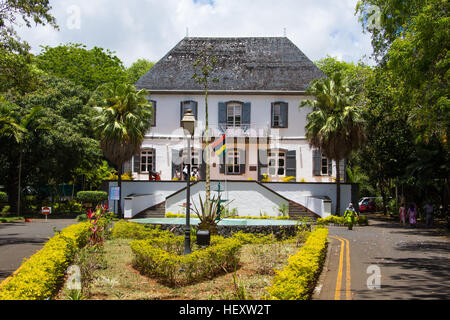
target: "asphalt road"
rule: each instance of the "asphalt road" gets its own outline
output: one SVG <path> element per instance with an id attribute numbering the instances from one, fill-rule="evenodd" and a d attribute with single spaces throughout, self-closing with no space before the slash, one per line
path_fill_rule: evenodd
<path id="1" fill-rule="evenodd" d="M 75 219 L 49 219 L 47 223 L 43 220 L 34 220 L 30 223 L 18 222 L 0 224 L 0 281 L 2 281 L 14 272 L 22 263 L 24 258 L 28 258 L 40 249 L 54 234 L 54 228 L 59 231 L 68 226 L 77 222 Z"/>
<path id="2" fill-rule="evenodd" d="M 436 229 L 426 229 L 420 226 L 415 229 L 402 226 L 398 223 L 377 219 L 369 219 L 370 226 L 360 227 L 354 227 L 352 232 L 345 227 L 329 227 L 329 240 L 328 255 L 313 298 L 320 300 L 375 300 L 450 299 L 450 242 L 448 236 Z"/>

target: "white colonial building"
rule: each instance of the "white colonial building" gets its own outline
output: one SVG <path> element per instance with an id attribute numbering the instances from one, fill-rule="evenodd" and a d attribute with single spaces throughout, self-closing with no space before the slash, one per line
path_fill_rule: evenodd
<path id="1" fill-rule="evenodd" d="M 199 58 L 201 50 L 210 47 L 210 53 L 217 58 L 217 64 L 210 78 L 217 78 L 218 82 L 210 81 L 208 89 L 208 105 L 210 134 L 212 144 L 225 135 L 225 153 L 220 157 L 211 151 L 211 179 L 221 181 L 225 180 L 260 181 L 267 176 L 272 183 L 288 177 L 297 182 L 333 182 L 336 175 L 336 168 L 334 163 L 321 155 L 320 150 L 311 149 L 305 135 L 306 116 L 311 110 L 307 108 L 299 109 L 300 100 L 312 98 L 304 94 L 311 80 L 325 76 L 287 37 L 263 38 L 184 38 L 146 74 L 137 82 L 136 87 L 148 90 L 154 110 L 151 129 L 145 137 L 140 154 L 135 155 L 127 164 L 124 171 L 131 171 L 136 181 L 148 181 L 150 172 L 159 172 L 162 181 L 171 181 L 182 175 L 187 147 L 186 137 L 181 126 L 181 120 L 187 109 L 192 109 L 197 121 L 195 134 L 192 140 L 192 167 L 199 171 L 201 180 L 205 178 L 205 95 L 202 86 L 192 79 L 194 72 L 194 62 Z M 344 177 L 343 165 L 340 173 Z"/>

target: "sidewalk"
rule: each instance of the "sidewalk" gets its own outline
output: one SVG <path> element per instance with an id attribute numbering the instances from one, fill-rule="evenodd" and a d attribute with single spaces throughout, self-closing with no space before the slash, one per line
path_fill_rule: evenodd
<path id="1" fill-rule="evenodd" d="M 0 281 L 2 281 L 14 272 L 22 263 L 24 258 L 28 258 L 40 249 L 54 234 L 54 228 L 59 231 L 70 225 L 77 223 L 76 219 L 49 219 L 46 223 L 44 219 L 32 219 L 31 223 L 20 222 L 6 223 L 0 224 Z"/>

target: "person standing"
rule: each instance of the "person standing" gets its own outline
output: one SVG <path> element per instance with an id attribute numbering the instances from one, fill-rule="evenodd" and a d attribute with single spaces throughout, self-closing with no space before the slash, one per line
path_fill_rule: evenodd
<path id="1" fill-rule="evenodd" d="M 406 222 L 406 209 L 404 205 L 404 203 L 402 203 L 399 209 L 400 221 L 404 226 Z"/>
<path id="2" fill-rule="evenodd" d="M 348 230 L 352 230 L 356 215 L 357 215 L 353 207 L 353 205 L 354 204 L 350 203 L 344 214 L 344 218 L 348 219 L 347 220 Z"/>
<path id="3" fill-rule="evenodd" d="M 413 203 L 411 203 L 410 207 L 407 212 L 407 217 L 408 215 L 410 225 L 411 227 L 415 227 L 417 222 L 417 212 Z"/>
<path id="4" fill-rule="evenodd" d="M 434 209 L 432 205 L 428 202 L 427 202 L 424 207 L 424 208 L 426 215 L 426 226 L 428 227 L 432 227 L 433 223 Z"/>

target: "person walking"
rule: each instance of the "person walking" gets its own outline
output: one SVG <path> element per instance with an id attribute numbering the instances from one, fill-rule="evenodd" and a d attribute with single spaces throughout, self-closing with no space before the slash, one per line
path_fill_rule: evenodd
<path id="1" fill-rule="evenodd" d="M 407 212 L 407 217 L 408 215 L 410 225 L 411 227 L 415 227 L 417 222 L 417 212 L 413 203 L 411 203 L 410 207 Z"/>
<path id="2" fill-rule="evenodd" d="M 353 207 L 353 205 L 354 204 L 350 203 L 344 214 L 344 218 L 348 219 L 347 220 L 348 230 L 352 230 L 354 222 L 355 222 L 355 218 L 357 214 Z"/>
<path id="3" fill-rule="evenodd" d="M 399 209 L 400 221 L 404 226 L 406 222 L 406 209 L 404 203 L 402 203 Z"/>
<path id="4" fill-rule="evenodd" d="M 434 209 L 430 202 L 427 202 L 424 207 L 424 208 L 426 215 L 426 224 L 427 228 L 432 227 L 433 223 Z"/>

